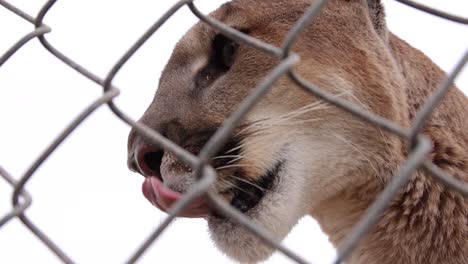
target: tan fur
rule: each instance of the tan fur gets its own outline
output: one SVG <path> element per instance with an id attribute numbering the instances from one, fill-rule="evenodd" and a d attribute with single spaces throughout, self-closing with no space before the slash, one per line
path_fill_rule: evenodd
<path id="1" fill-rule="evenodd" d="M 265 173 L 278 158 L 286 160 L 284 172 L 280 176 L 280 183 L 263 198 L 259 205 L 247 214 L 253 221 L 269 230 L 275 238 L 282 239 L 304 214 L 316 218 L 335 246 L 339 245 L 407 158 L 407 144 L 400 139 L 357 119 L 348 113 L 320 102 L 284 77 L 247 117 L 238 132 L 242 140 L 240 165 L 245 167 L 245 179 L 254 180 Z M 294 49 L 301 57 L 301 62 L 295 69 L 301 76 L 324 89 L 405 127 L 409 127 L 419 109 L 446 75 L 424 55 L 387 30 L 380 1 L 348 0 L 331 0 L 297 41 Z M 196 154 L 208 137 L 205 132 L 215 130 L 278 62 L 274 59 L 256 50 L 243 46 L 237 51 L 234 64 L 227 73 L 201 89 L 193 86 L 195 73 L 210 54 L 210 42 L 216 33 L 207 25 L 199 23 L 179 42 L 162 76 L 155 99 L 140 121 Z M 438 263 L 459 264 L 468 263 L 468 200 L 439 184 L 423 171 L 418 171 L 412 177 L 410 182 L 398 195 L 381 219 L 347 261 L 352 264 L 421 263 Z M 424 132 L 433 142 L 433 151 L 428 159 L 461 181 L 468 183 L 468 100 L 456 87 L 452 87 L 441 106 L 436 109 Z M 278 47 L 294 23 L 314 1 L 310 0 L 262 0 L 235 0 L 211 14 L 214 18 Z M 243 262 L 255 262 L 265 259 L 271 254 L 271 250 L 261 245 L 259 240 L 241 227 L 214 219 L 208 219 L 212 236 L 218 246 L 231 257 Z M 172 187 L 180 191 L 188 189 L 193 182 L 190 173 L 174 173 L 170 180 L 177 182 Z M 167 176 L 183 167 L 166 152 L 161 167 Z M 129 142 L 130 157 L 135 145 L 145 141 L 132 132 Z M 220 170 L 220 178 L 228 179 L 230 170 Z M 221 180 L 214 189 L 219 191 L 224 185 Z"/>

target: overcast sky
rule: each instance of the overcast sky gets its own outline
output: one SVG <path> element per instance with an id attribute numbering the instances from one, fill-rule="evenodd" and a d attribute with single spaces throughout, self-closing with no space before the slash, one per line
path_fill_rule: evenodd
<path id="1" fill-rule="evenodd" d="M 78 263 L 120 263 L 127 259 L 146 237 L 165 216 L 149 204 L 141 193 L 142 177 L 126 170 L 126 143 L 129 127 L 112 115 L 106 107 L 102 107 L 77 130 L 40 169 L 26 187 L 33 197 L 33 204 L 26 214 L 70 255 Z M 102 93 L 99 87 L 60 62 L 43 49 L 35 39 L 26 45 L 0 69 L 0 164 L 18 178 L 59 132 L 81 111 Z M 52 27 L 52 32 L 46 36 L 57 48 L 100 77 L 104 77 L 117 60 L 161 14 L 176 1 L 69 0 L 58 2 L 46 17 L 45 23 Z M 137 120 L 152 99 L 161 72 L 177 40 L 197 20 L 185 7 L 147 42 L 122 70 L 115 80 L 115 85 L 123 90 L 116 102 L 127 113 Z M 426 53 L 446 71 L 450 71 L 468 45 L 468 28 L 430 16 L 392 1 L 386 0 L 389 27 L 392 31 Z M 210 241 L 204 220 L 181 220 L 173 224 L 142 259 L 141 263 L 231 263 Z M 57 259 L 15 219 L 0 230 L 0 263 L 58 263 Z M 313 263 L 327 263 L 334 257 L 334 250 L 313 219 L 304 219 L 284 242 Z M 0 7 L 0 55 L 33 28 L 33 26 Z M 459 0 L 425 0 L 424 3 L 461 15 L 468 15 L 468 2 Z M 11 188 L 0 180 L 0 217 L 10 210 Z M 14 4 L 34 16 L 45 1 L 33 0 L 10 0 Z M 206 12 L 212 10 L 225 1 L 197 0 L 196 4 Z M 468 88 L 468 73 L 466 69 L 456 82 L 467 94 Z M 288 263 L 281 255 L 277 254 L 266 263 Z"/>

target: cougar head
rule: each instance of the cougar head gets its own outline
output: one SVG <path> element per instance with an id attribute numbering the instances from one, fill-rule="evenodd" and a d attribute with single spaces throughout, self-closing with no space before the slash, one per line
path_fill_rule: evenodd
<path id="1" fill-rule="evenodd" d="M 363 185 L 369 181 L 382 182 L 386 180 L 379 168 L 375 168 L 369 160 L 386 155 L 389 165 L 392 158 L 401 154 L 401 144 L 397 139 L 385 136 L 379 130 L 316 98 L 284 75 L 244 119 L 222 151 L 211 162 L 219 176 L 212 189 L 254 222 L 267 230 L 279 241 L 286 236 L 301 217 L 310 214 L 325 201 L 332 198 L 350 186 Z M 163 73 L 154 99 L 139 121 L 196 155 L 210 137 L 278 63 L 278 59 L 243 44 L 237 43 L 204 23 L 197 23 L 177 44 Z M 380 1 L 350 0 L 330 0 L 301 35 L 293 49 L 302 59 L 294 70 L 305 79 L 329 92 L 358 104 L 366 109 L 401 124 L 407 124 L 401 93 L 403 80 L 389 49 L 388 35 Z M 196 182 L 194 171 L 170 153 L 133 130 L 129 137 L 129 167 L 147 177 L 142 189 L 145 195 L 156 207 L 166 211 Z M 223 5 L 210 16 L 250 36 L 279 47 L 294 24 L 316 0 L 235 0 Z M 256 262 L 266 259 L 274 251 L 263 244 L 259 239 L 231 220 L 212 210 L 203 199 L 198 199 L 182 214 L 187 217 L 203 217 L 207 219 L 211 235 L 219 248 L 229 256 L 243 262 Z"/>

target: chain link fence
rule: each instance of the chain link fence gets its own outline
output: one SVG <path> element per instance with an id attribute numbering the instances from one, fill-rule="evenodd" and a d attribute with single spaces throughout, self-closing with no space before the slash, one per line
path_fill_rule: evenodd
<path id="1" fill-rule="evenodd" d="M 434 178 L 448 187 L 461 193 L 464 197 L 468 197 L 468 185 L 458 181 L 427 160 L 426 156 L 431 150 L 432 142 L 420 132 L 434 110 L 442 100 L 468 60 L 468 50 L 464 53 L 454 69 L 440 85 L 438 89 L 428 100 L 416 117 L 411 128 L 404 128 L 392 122 L 358 107 L 345 100 L 328 93 L 304 79 L 292 69 L 299 60 L 298 55 L 292 52 L 291 48 L 304 29 L 325 4 L 326 0 L 316 1 L 290 30 L 282 47 L 276 47 L 251 37 L 201 13 L 192 0 L 183 0 L 176 3 L 158 20 L 139 39 L 121 58 L 115 65 L 104 80 L 78 64 L 55 48 L 45 37 L 50 30 L 42 21 L 57 0 L 48 0 L 35 18 L 31 16 L 4 0 L 0 0 L 0 5 L 34 25 L 35 29 L 20 39 L 4 54 L 0 58 L 0 67 L 30 40 L 37 38 L 46 50 L 64 63 L 103 88 L 103 94 L 82 111 L 36 160 L 30 168 L 17 181 L 0 165 L 0 177 L 13 187 L 11 211 L 0 218 L 0 231 L 5 224 L 13 219 L 17 219 L 50 249 L 63 263 L 75 263 L 61 247 L 53 242 L 25 213 L 32 202 L 32 198 L 25 187 L 38 168 L 75 129 L 97 109 L 106 105 L 111 109 L 115 116 L 144 135 L 173 153 L 181 160 L 191 166 L 197 173 L 199 180 L 170 211 L 167 217 L 135 251 L 126 263 L 135 263 L 176 217 L 191 201 L 204 194 L 210 202 L 221 214 L 234 220 L 259 237 L 265 244 L 276 249 L 297 263 L 310 263 L 298 255 L 291 249 L 285 247 L 273 238 L 265 231 L 222 200 L 215 194 L 208 191 L 216 178 L 216 171 L 209 165 L 209 161 L 220 149 L 244 116 L 269 90 L 276 81 L 285 75 L 298 85 L 315 96 L 335 106 L 345 110 L 374 126 L 379 127 L 408 141 L 411 147 L 407 160 L 378 198 L 371 206 L 338 250 L 334 263 L 341 263 L 346 259 L 373 225 L 377 223 L 379 217 L 389 205 L 392 199 L 405 184 L 416 169 L 424 169 Z M 134 121 L 112 101 L 119 95 L 119 89 L 113 85 L 113 79 L 121 68 L 150 37 L 183 6 L 188 6 L 192 13 L 201 20 L 233 40 L 280 59 L 276 67 L 228 119 L 224 123 L 206 144 L 197 157 L 147 127 Z M 408 0 L 395 0 L 409 6 L 442 18 L 468 25 L 468 18 L 460 17 Z"/>

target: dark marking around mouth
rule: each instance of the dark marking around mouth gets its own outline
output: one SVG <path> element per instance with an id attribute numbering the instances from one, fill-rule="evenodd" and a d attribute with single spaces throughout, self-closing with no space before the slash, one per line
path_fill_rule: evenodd
<path id="1" fill-rule="evenodd" d="M 231 205 L 236 208 L 240 211 L 244 213 L 255 207 L 269 190 L 271 190 L 277 180 L 277 174 L 281 171 L 284 161 L 279 161 L 272 169 L 268 170 L 266 174 L 262 176 L 253 184 L 248 183 L 247 181 L 243 181 L 237 180 L 235 185 L 239 188 L 234 188 L 231 190 L 233 194 L 233 198 L 231 202 Z"/>

